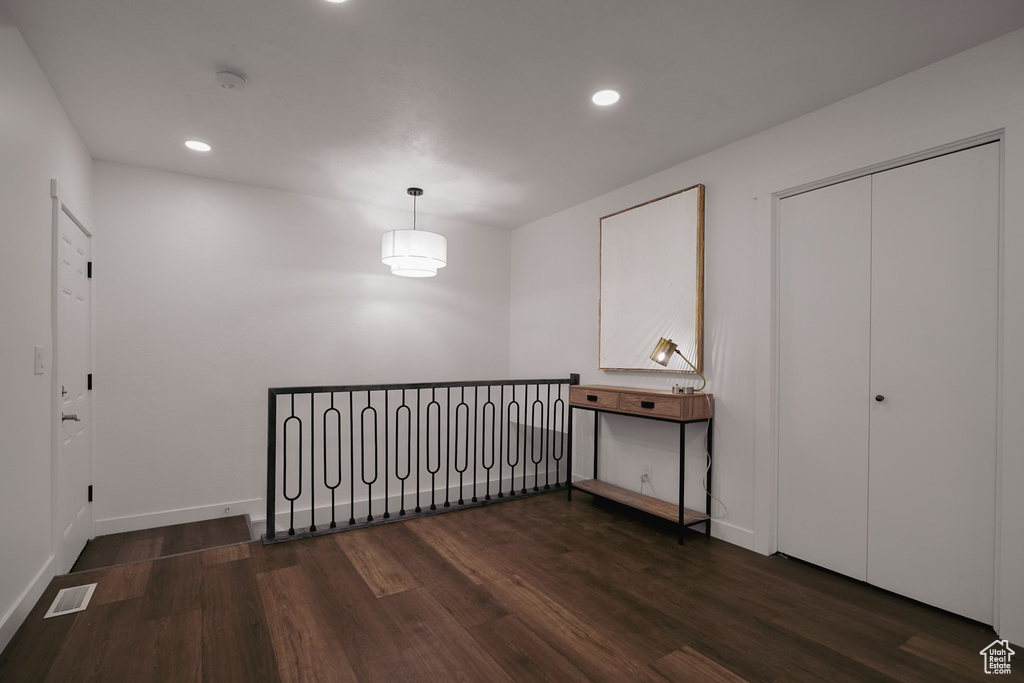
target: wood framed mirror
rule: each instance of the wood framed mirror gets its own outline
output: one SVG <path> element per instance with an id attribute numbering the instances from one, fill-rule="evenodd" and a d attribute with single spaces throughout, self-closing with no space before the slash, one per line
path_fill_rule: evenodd
<path id="1" fill-rule="evenodd" d="M 602 217 L 600 223 L 599 370 L 627 371 L 694 372 L 678 357 L 666 369 L 649 359 L 660 337 L 670 338 L 678 344 L 679 350 L 703 373 L 704 223 L 705 187 L 699 184 Z"/>

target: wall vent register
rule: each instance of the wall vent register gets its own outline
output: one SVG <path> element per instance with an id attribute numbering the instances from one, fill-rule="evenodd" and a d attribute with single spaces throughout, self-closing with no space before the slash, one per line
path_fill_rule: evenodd
<path id="1" fill-rule="evenodd" d="M 43 619 L 84 611 L 88 606 L 97 584 L 93 583 L 85 585 L 63 589 L 58 592 Z"/>

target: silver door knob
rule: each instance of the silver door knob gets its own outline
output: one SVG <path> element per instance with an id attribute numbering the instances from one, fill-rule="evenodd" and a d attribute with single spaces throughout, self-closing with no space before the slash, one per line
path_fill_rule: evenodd
<path id="1" fill-rule="evenodd" d="M 69 415 L 65 414 L 62 414 L 62 421 L 81 421 L 77 414 L 73 414 Z"/>
<path id="2" fill-rule="evenodd" d="M 885 400 L 885 399 L 884 395 L 877 395 L 876 394 L 875 399 L 877 402 L 881 402 Z"/>

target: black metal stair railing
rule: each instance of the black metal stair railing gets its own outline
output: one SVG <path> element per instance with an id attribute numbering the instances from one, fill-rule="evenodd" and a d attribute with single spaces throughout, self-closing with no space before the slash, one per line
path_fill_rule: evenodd
<path id="1" fill-rule="evenodd" d="M 571 477 L 571 412 L 568 408 L 568 386 L 580 383 L 578 374 L 565 379 L 525 380 L 273 388 L 268 390 L 267 493 L 266 543 L 311 536 L 562 489 Z M 278 531 L 278 504 L 287 509 L 286 532 Z"/>

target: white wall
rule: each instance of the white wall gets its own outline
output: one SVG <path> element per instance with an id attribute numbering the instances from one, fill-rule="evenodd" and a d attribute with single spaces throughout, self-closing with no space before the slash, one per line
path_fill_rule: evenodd
<path id="1" fill-rule="evenodd" d="M 667 388 L 678 376 L 597 372 L 597 217 L 699 182 L 707 185 L 707 279 L 705 364 L 717 403 L 715 492 L 730 508 L 714 532 L 749 547 L 767 548 L 764 491 L 772 489 L 759 460 L 765 447 L 765 320 L 771 318 L 764 282 L 771 249 L 755 194 L 859 167 L 994 129 L 1006 129 L 1004 284 L 1000 634 L 1024 643 L 1024 422 L 1024 192 L 1024 31 L 1011 35 L 519 229 L 510 238 L 507 232 L 425 218 L 423 225 L 449 235 L 450 265 L 431 281 L 404 280 L 389 275 L 378 262 L 380 232 L 408 224 L 407 214 L 106 163 L 90 164 L 89 156 L 18 31 L 0 15 L 0 279 L 6 296 L 0 298 L 0 512 L 5 520 L 0 542 L 0 646 L 5 645 L 52 573 L 50 514 L 51 374 L 32 375 L 32 346 L 43 346 L 52 362 L 49 179 L 57 178 L 96 232 L 96 516 L 100 533 L 208 516 L 228 503 L 259 516 L 263 485 L 263 419 L 267 386 L 330 382 L 379 382 L 581 373 L 583 381 Z M 655 465 L 655 478 L 674 482 L 676 431 L 670 427 L 609 418 L 602 435 L 607 476 L 633 488 L 640 477 L 632 460 L 614 455 L 628 449 Z M 674 501 L 674 485 L 657 484 L 656 495 Z M 688 458 L 688 473 L 700 474 L 700 456 Z M 96 221 L 90 219 L 93 175 L 96 180 Z M 691 430 L 689 452 L 699 449 L 700 430 Z M 699 494 L 698 476 L 691 476 L 687 497 Z"/>
<path id="2" fill-rule="evenodd" d="M 764 503 L 775 487 L 763 454 L 770 449 L 771 361 L 771 213 L 754 196 L 868 166 L 997 129 L 1006 130 L 1004 282 L 1003 303 L 1003 419 L 1002 426 L 1000 634 L 1024 643 L 1024 476 L 1024 433 L 1019 418 L 1024 412 L 1024 243 L 1024 203 L 1019 198 L 1024 178 L 1024 30 L 992 42 L 516 230 L 512 238 L 511 370 L 555 371 L 567 367 L 582 374 L 582 382 L 669 388 L 678 375 L 601 372 L 597 371 L 598 217 L 697 183 L 707 185 L 706 244 L 705 364 L 709 390 L 716 396 L 714 493 L 729 507 L 713 533 L 763 552 L 770 551 L 773 507 Z M 637 490 L 641 464 L 650 461 L 665 480 L 657 495 L 674 502 L 676 432 L 625 418 L 606 419 L 602 430 L 602 477 Z M 587 453 L 590 422 L 581 417 L 578 446 Z M 693 456 L 687 462 L 688 482 L 700 475 L 701 459 Z M 687 503 L 699 503 L 700 486 L 687 486 Z M 589 461 L 577 457 L 576 474 L 588 475 Z"/>
<path id="3" fill-rule="evenodd" d="M 411 227 L 411 211 L 400 212 L 111 163 L 95 163 L 96 215 L 103 228 L 95 260 L 96 318 L 96 514 L 98 534 L 210 517 L 230 504 L 233 514 L 248 512 L 256 519 L 265 515 L 267 388 L 283 386 L 500 379 L 508 374 L 509 232 L 430 217 L 429 191 L 419 203 L 419 226 L 448 236 L 449 265 L 431 279 L 399 278 L 380 263 L 380 238 L 385 230 Z"/>
<path id="4" fill-rule="evenodd" d="M 0 650 L 7 643 L 52 576 L 51 533 L 51 393 L 53 346 L 51 319 L 51 214 L 50 179 L 56 178 L 86 221 L 91 210 L 91 158 L 17 29 L 0 13 L 0 234 L 0 374 L 0 518 L 0 632 Z M 33 375 L 33 346 L 44 347 L 48 367 L 43 375 Z"/>

